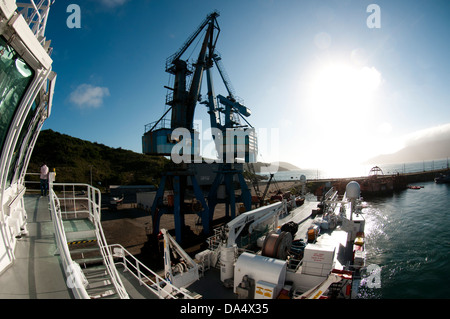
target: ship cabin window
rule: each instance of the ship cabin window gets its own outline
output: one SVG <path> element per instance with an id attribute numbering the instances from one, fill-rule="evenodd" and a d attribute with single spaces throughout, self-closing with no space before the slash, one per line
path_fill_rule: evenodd
<path id="1" fill-rule="evenodd" d="M 20 102 L 33 78 L 34 72 L 20 57 L 12 47 L 0 36 L 0 145 L 2 150 L 10 126 Z"/>
<path id="2" fill-rule="evenodd" d="M 7 187 L 12 183 L 16 182 L 20 175 L 21 171 L 23 167 L 26 154 L 30 142 L 38 126 L 39 122 L 38 118 L 36 118 L 36 114 L 38 110 L 39 100 L 39 93 L 27 115 L 23 126 L 20 133 L 18 140 L 16 144 L 9 169 L 6 187 Z M 20 152 L 23 151 L 23 154 Z"/>

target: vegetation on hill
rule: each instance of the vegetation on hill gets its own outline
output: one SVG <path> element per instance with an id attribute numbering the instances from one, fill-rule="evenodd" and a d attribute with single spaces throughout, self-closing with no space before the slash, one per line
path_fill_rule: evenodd
<path id="1" fill-rule="evenodd" d="M 80 139 L 48 129 L 41 131 L 35 146 L 28 168 L 28 173 L 38 173 L 42 162 L 46 162 L 51 171 L 56 170 L 56 182 L 67 183 L 91 183 L 91 173 L 92 175 L 92 185 L 104 189 L 111 185 L 151 185 L 158 186 L 162 172 L 169 168 L 171 161 L 161 156 L 151 156 L 119 148 L 113 148 L 94 142 L 94 143 Z M 268 177 L 252 174 L 245 166 L 244 177 L 248 180 L 264 180 Z M 279 170 L 289 170 L 298 168 L 286 162 L 279 162 Z M 256 173 L 260 172 L 262 166 L 269 165 L 262 163 L 254 163 Z"/>
<path id="2" fill-rule="evenodd" d="M 57 182 L 68 183 L 90 183 L 92 171 L 92 185 L 98 187 L 107 187 L 111 185 L 158 185 L 161 173 L 169 162 L 166 158 L 158 156 L 150 156 L 119 148 L 115 149 L 95 142 L 94 143 L 76 138 L 50 130 L 41 131 L 35 146 L 28 168 L 28 173 L 39 172 L 39 168 L 42 162 L 46 162 L 51 171 L 55 168 Z"/>

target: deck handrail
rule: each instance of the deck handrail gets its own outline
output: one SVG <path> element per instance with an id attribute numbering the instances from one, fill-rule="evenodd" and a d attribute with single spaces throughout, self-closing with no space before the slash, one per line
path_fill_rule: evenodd
<path id="1" fill-rule="evenodd" d="M 108 246 L 113 256 L 120 259 L 115 263 L 121 265 L 126 269 L 123 271 L 128 271 L 138 280 L 140 285 L 144 285 L 149 291 L 155 294 L 158 298 L 163 299 L 169 298 L 176 299 L 177 295 L 181 295 L 184 299 L 195 299 L 186 291 L 184 291 L 173 285 L 167 280 L 163 278 L 140 261 L 120 244 L 113 244 Z M 152 275 L 150 277 L 143 272 L 143 269 Z M 150 278 L 154 276 L 154 279 Z"/>
<path id="2" fill-rule="evenodd" d="M 65 270 L 70 275 L 67 279 L 67 284 L 72 290 L 76 299 L 90 299 L 85 287 L 85 281 L 81 269 L 77 267 L 71 257 L 67 243 L 66 235 L 64 229 L 61 213 L 60 202 L 52 188 L 49 192 L 50 210 L 52 217 L 54 228 L 57 247 Z"/>
<path id="3" fill-rule="evenodd" d="M 80 285 L 83 281 L 83 274 L 81 270 L 77 271 L 77 267 L 73 267 L 73 262 L 67 245 L 67 241 L 63 225 L 63 219 L 61 215 L 73 213 L 76 215 L 82 213 L 88 213 L 90 219 L 94 226 L 98 244 L 107 270 L 119 296 L 123 299 L 129 298 L 125 288 L 122 282 L 115 266 L 113 257 L 108 247 L 101 224 L 101 194 L 100 190 L 87 184 L 77 183 L 67 184 L 69 183 L 50 183 L 50 198 L 52 213 L 54 214 L 55 228 L 58 244 L 65 267 L 71 267 L 72 273 L 71 279 L 75 279 L 75 289 L 74 293 L 76 297 L 82 298 L 86 298 L 87 293 L 84 285 Z M 54 191 L 55 186 L 64 188 L 61 194 L 65 209 L 63 213 L 61 210 L 60 200 Z M 75 202 L 80 200 L 87 201 L 87 205 L 86 209 L 78 210 Z M 67 210 L 67 202 L 73 203 L 73 210 Z M 78 191 L 81 196 L 76 196 Z M 65 196 L 70 193 L 70 197 Z M 69 187 L 69 191 L 65 190 Z"/>

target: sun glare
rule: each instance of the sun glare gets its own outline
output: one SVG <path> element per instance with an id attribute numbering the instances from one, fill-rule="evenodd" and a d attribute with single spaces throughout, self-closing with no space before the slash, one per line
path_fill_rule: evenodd
<path id="1" fill-rule="evenodd" d="M 333 119 L 345 120 L 346 122 L 358 120 L 364 120 L 366 116 L 369 116 L 371 110 L 370 106 L 371 96 L 381 83 L 381 75 L 375 68 L 363 67 L 356 67 L 344 64 L 333 64 L 325 67 L 320 70 L 312 81 L 311 96 L 310 100 L 312 109 L 320 110 L 321 115 Z"/>
<path id="2" fill-rule="evenodd" d="M 310 79 L 306 109 L 309 123 L 318 129 L 316 137 L 326 147 L 319 152 L 335 157 L 327 161 L 330 166 L 331 162 L 336 166 L 348 165 L 352 162 L 360 161 L 366 158 L 366 154 L 361 153 L 368 149 L 365 144 L 375 133 L 368 128 L 372 124 L 371 117 L 376 110 L 375 94 L 382 81 L 381 73 L 373 67 L 359 66 L 342 63 L 335 63 L 324 66 L 316 70 Z"/>

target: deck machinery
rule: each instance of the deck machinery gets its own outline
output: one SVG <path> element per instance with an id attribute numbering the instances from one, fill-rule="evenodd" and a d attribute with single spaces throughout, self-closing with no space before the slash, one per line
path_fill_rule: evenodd
<path id="1" fill-rule="evenodd" d="M 216 204 L 226 203 L 226 216 L 236 217 L 236 202 L 242 202 L 248 212 L 251 208 L 251 194 L 244 180 L 243 174 L 243 163 L 256 163 L 257 149 L 257 140 L 255 130 L 246 119 L 252 113 L 235 95 L 234 90 L 222 63 L 220 54 L 215 50 L 220 30 L 217 20 L 219 13 L 215 11 L 208 15 L 177 52 L 169 57 L 166 62 L 166 70 L 173 78 L 173 87 L 167 87 L 166 105 L 169 107 L 158 121 L 146 125 L 142 139 L 143 153 L 153 155 L 170 156 L 174 164 L 172 169 L 164 173 L 151 210 L 153 221 L 153 229 L 155 236 L 159 231 L 159 221 L 163 213 L 173 213 L 175 221 L 176 239 L 181 242 L 185 213 L 197 213 L 201 219 L 204 233 L 208 235 Z M 200 153 L 200 133 L 194 125 L 194 114 L 197 103 L 207 106 L 217 159 L 204 159 Z M 204 35 L 197 60 L 191 64 L 188 59 L 182 59 L 183 55 L 198 37 L 199 42 L 203 31 Z M 228 93 L 226 97 L 222 95 L 215 95 L 212 72 L 215 65 Z M 192 209 L 193 205 L 186 205 L 185 200 L 186 191 L 188 186 L 192 187 L 198 204 L 196 210 Z M 165 187 L 168 183 L 174 193 L 170 205 L 163 205 Z M 203 76 L 206 71 L 207 91 L 206 100 L 202 100 L 201 92 Z M 204 172 L 209 170 L 208 178 L 197 181 L 200 171 Z M 240 184 L 241 194 L 236 197 L 234 184 Z M 171 112 L 170 120 L 165 117 Z M 208 194 L 206 203 L 204 192 Z M 241 118 L 246 123 L 241 125 Z"/>

